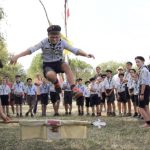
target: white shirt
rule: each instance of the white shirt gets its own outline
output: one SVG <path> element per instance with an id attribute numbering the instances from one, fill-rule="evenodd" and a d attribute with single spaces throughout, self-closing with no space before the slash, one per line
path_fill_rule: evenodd
<path id="1" fill-rule="evenodd" d="M 133 90 L 134 94 L 134 95 L 138 95 L 139 93 L 139 81 L 134 81 L 134 92 Z"/>
<path id="2" fill-rule="evenodd" d="M 89 87 L 85 87 L 85 89 L 83 95 L 86 97 L 90 97 L 90 91 Z"/>
<path id="3" fill-rule="evenodd" d="M 16 83 L 16 81 L 13 85 L 12 89 L 13 89 L 14 94 L 23 94 L 25 89 L 24 83 L 22 82 Z"/>
<path id="4" fill-rule="evenodd" d="M 124 83 L 120 81 L 121 82 L 117 82 L 116 87 L 118 93 L 126 91 L 125 90 L 125 83 Z"/>
<path id="5" fill-rule="evenodd" d="M 56 92 L 54 85 L 55 84 L 49 83 L 49 88 L 50 92 Z"/>
<path id="6" fill-rule="evenodd" d="M 89 84 L 90 94 L 98 94 L 99 89 L 99 85 L 95 83 L 91 83 Z"/>
<path id="7" fill-rule="evenodd" d="M 105 90 L 110 89 L 111 89 L 115 88 L 115 84 L 116 84 L 113 78 L 111 77 L 112 78 L 108 78 L 106 77 L 104 81 L 104 86 Z"/>
<path id="8" fill-rule="evenodd" d="M 4 84 L 0 85 L 0 95 L 9 95 L 9 94 L 11 91 L 10 87 L 7 85 L 2 85 Z"/>
<path id="9" fill-rule="evenodd" d="M 64 82 L 62 85 L 62 89 L 65 91 L 71 91 L 71 88 L 69 82 Z"/>
<path id="10" fill-rule="evenodd" d="M 37 90 L 35 85 L 29 85 L 31 86 L 27 85 L 25 89 L 25 93 L 28 95 L 36 95 L 36 92 Z"/>

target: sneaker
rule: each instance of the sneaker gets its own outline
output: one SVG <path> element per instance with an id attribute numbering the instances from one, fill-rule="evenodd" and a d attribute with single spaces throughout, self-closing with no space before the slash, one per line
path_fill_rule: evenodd
<path id="1" fill-rule="evenodd" d="M 68 115 L 68 112 L 65 112 L 65 115 Z"/>
<path id="2" fill-rule="evenodd" d="M 101 116 L 101 112 L 99 112 L 98 111 L 97 116 Z"/>
<path id="3" fill-rule="evenodd" d="M 23 117 L 22 113 L 20 113 L 20 117 Z"/>
<path id="4" fill-rule="evenodd" d="M 92 116 L 95 116 L 95 113 L 92 113 Z"/>
<path id="5" fill-rule="evenodd" d="M 19 113 L 18 114 L 17 112 L 16 117 L 19 117 Z"/>
<path id="6" fill-rule="evenodd" d="M 127 114 L 125 113 L 124 112 L 122 116 L 124 117 L 127 117 Z"/>
<path id="7" fill-rule="evenodd" d="M 28 114 L 28 111 L 25 115 L 27 118 L 29 113 Z"/>
<path id="8" fill-rule="evenodd" d="M 91 114 L 88 113 L 85 115 L 89 116 Z"/>
<path id="9" fill-rule="evenodd" d="M 70 115 L 73 113 L 69 112 L 69 116 Z"/>
<path id="10" fill-rule="evenodd" d="M 137 117 L 138 115 L 138 113 L 136 111 L 133 116 L 133 117 Z"/>
<path id="11" fill-rule="evenodd" d="M 33 113 L 31 113 L 31 117 L 34 117 Z"/>
<path id="12" fill-rule="evenodd" d="M 131 113 L 127 113 L 126 116 L 128 117 L 133 115 Z"/>
<path id="13" fill-rule="evenodd" d="M 118 113 L 120 114 L 117 116 L 122 117 L 122 113 Z"/>
<path id="14" fill-rule="evenodd" d="M 54 84 L 55 89 L 57 93 L 61 93 L 62 89 L 61 91 L 61 87 L 59 83 L 60 82 L 58 82 Z"/>
<path id="15" fill-rule="evenodd" d="M 111 113 L 112 116 L 116 116 L 116 113 L 114 112 Z"/>

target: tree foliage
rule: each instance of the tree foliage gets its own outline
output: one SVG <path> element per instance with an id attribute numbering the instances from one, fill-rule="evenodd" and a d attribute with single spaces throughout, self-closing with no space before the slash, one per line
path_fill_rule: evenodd
<path id="1" fill-rule="evenodd" d="M 42 72 L 42 63 L 41 54 L 40 53 L 38 54 L 34 57 L 30 66 L 27 72 L 28 76 L 32 78 L 34 78 L 37 73 L 38 73 L 42 74 L 43 70 Z"/>
<path id="2" fill-rule="evenodd" d="M 5 40 L 2 35 L 2 33 L 0 33 L 0 60 L 1 60 L 4 67 L 0 69 L 0 78 L 2 78 L 2 77 L 7 75 L 13 82 L 14 79 L 16 74 L 21 74 L 23 79 L 25 79 L 26 75 L 25 71 L 24 70 L 20 64 L 14 65 L 10 65 L 9 63 L 9 59 L 11 55 L 10 53 L 9 55 L 6 45 Z M 1 7 L 0 10 L 0 22 L 2 18 L 3 20 L 4 14 L 3 10 Z"/>
<path id="3" fill-rule="evenodd" d="M 113 74 L 116 74 L 118 67 L 121 66 L 124 68 L 125 68 L 125 63 L 123 62 L 109 61 L 107 62 L 105 62 L 98 65 L 99 66 L 100 66 L 103 73 L 106 73 L 104 72 L 108 69 L 112 70 Z"/>
<path id="4" fill-rule="evenodd" d="M 87 80 L 93 76 L 93 67 L 89 64 L 85 62 L 78 59 L 69 59 L 69 64 L 74 75 L 76 79 L 79 78 L 83 78 L 84 81 Z"/>

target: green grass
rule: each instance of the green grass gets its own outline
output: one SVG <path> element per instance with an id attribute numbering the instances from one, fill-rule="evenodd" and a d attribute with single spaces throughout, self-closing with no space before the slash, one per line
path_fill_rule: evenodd
<path id="1" fill-rule="evenodd" d="M 50 141 L 50 142 L 39 140 L 34 140 L 36 139 L 30 140 L 20 141 L 19 132 L 19 125 L 17 124 L 0 124 L 0 150 L 106 150 L 132 150 L 149 150 L 150 148 L 150 129 L 143 129 L 139 128 L 139 126 L 142 122 L 135 119 L 131 117 L 126 118 L 122 117 L 101 117 L 101 119 L 107 122 L 107 126 L 105 128 L 99 129 L 95 127 L 91 126 L 88 126 L 87 135 L 87 139 L 65 139 Z M 71 115 L 73 116 L 65 116 L 57 117 L 57 119 L 65 119 L 86 120 L 91 121 L 96 119 L 96 117 L 88 117 L 86 116 L 80 117 L 75 114 Z M 46 118 L 54 118 L 53 116 L 49 114 L 50 115 Z M 39 116 L 37 116 L 36 119 L 44 119 Z M 31 119 L 30 116 L 29 119 Z"/>

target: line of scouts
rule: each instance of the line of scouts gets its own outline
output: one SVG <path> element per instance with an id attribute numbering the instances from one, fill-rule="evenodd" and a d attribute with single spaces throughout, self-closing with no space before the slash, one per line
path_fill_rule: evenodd
<path id="1" fill-rule="evenodd" d="M 144 64 L 144 58 L 138 55 L 135 59 L 138 69 L 138 71 L 132 68 L 132 62 L 126 62 L 126 68 L 125 73 L 123 68 L 119 67 L 118 72 L 115 76 L 112 76 L 112 71 L 108 69 L 105 74 L 101 74 L 101 68 L 97 66 L 96 71 L 98 73 L 83 84 L 81 78 L 76 80 L 76 87 L 79 89 L 80 93 L 75 97 L 78 110 L 78 115 L 84 115 L 84 104 L 86 107 L 86 115 L 90 115 L 90 106 L 91 108 L 91 116 L 101 116 L 103 108 L 107 111 L 107 116 L 116 116 L 116 106 L 115 99 L 117 99 L 117 104 L 118 108 L 119 116 L 131 116 L 131 101 L 132 101 L 134 112 L 133 116 L 136 117 L 144 118 L 145 122 L 145 126 L 150 126 L 150 114 L 148 109 L 149 101 L 149 96 L 150 74 L 148 68 Z M 53 105 L 54 113 L 55 117 L 59 115 L 60 94 L 56 92 L 55 88 L 52 83 L 47 83 L 47 80 L 45 78 L 38 83 L 33 84 L 31 77 L 27 79 L 27 85 L 25 86 L 23 82 L 20 81 L 20 76 L 17 74 L 15 84 L 10 84 L 8 81 L 8 77 L 4 78 L 0 87 L 1 104 L 2 104 L 4 112 L 9 116 L 9 105 L 13 99 L 16 106 L 16 113 L 17 117 L 22 117 L 22 106 L 23 100 L 26 96 L 27 103 L 29 106 L 29 108 L 25 115 L 26 116 L 30 115 L 33 117 L 37 110 L 37 102 L 41 99 L 42 111 L 42 116 L 46 116 L 47 105 L 48 103 L 49 95 L 50 93 L 50 98 Z M 67 81 L 62 84 L 62 89 L 64 92 L 63 100 L 64 98 L 65 115 L 71 115 L 72 111 L 72 101 L 73 97 L 71 89 L 69 84 Z M 14 113 L 13 105 L 11 105 L 13 112 Z"/>

